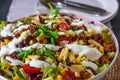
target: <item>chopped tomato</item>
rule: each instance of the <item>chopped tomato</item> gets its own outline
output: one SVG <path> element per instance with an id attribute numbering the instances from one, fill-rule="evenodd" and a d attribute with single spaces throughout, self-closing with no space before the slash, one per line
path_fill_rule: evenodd
<path id="1" fill-rule="evenodd" d="M 60 42 L 64 41 L 68 41 L 68 43 L 72 42 L 72 36 L 60 36 L 57 40 L 57 44 L 60 45 Z"/>
<path id="2" fill-rule="evenodd" d="M 66 22 L 62 22 L 59 24 L 59 28 L 63 30 L 68 30 L 68 24 Z"/>
<path id="3" fill-rule="evenodd" d="M 78 80 L 74 73 L 71 71 L 66 71 L 62 73 L 62 79 L 65 80 Z"/>
<path id="4" fill-rule="evenodd" d="M 39 68 L 32 67 L 28 64 L 24 64 L 26 65 L 23 65 L 23 68 L 25 71 L 26 72 L 29 74 L 35 74 L 39 73 L 41 69 Z"/>
<path id="5" fill-rule="evenodd" d="M 80 28 L 86 31 L 87 29 L 88 28 L 84 25 L 83 24 Z"/>

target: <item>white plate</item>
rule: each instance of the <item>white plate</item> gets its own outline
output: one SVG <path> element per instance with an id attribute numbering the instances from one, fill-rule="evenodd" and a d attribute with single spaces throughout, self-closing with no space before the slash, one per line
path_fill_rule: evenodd
<path id="1" fill-rule="evenodd" d="M 77 14 L 79 14 L 83 16 L 89 17 L 89 18 L 98 20 L 104 23 L 109 21 L 115 17 L 117 13 L 119 5 L 118 6 L 118 1 L 116 0 L 75 0 L 73 1 L 82 3 L 87 4 L 98 7 L 105 9 L 108 13 L 108 14 L 100 16 L 93 14 L 84 12 L 77 9 L 76 11 L 75 8 L 73 10 L 72 8 L 62 9 L 61 12 L 67 12 Z M 74 0 L 70 0 L 72 1 Z"/>

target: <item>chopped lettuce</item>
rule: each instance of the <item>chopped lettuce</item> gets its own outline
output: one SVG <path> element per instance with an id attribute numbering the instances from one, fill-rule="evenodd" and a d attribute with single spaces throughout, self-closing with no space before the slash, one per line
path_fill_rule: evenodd
<path id="1" fill-rule="evenodd" d="M 114 58 L 115 54 L 115 52 L 108 52 L 107 55 L 110 60 L 112 60 Z"/>
<path id="2" fill-rule="evenodd" d="M 109 64 L 104 64 L 101 68 L 100 66 L 97 70 L 97 73 L 99 73 L 105 70 L 109 67 Z"/>
<path id="3" fill-rule="evenodd" d="M 44 69 L 43 72 L 43 78 L 42 76 L 43 79 L 49 77 L 55 77 L 57 69 L 56 65 L 52 64 L 54 65 L 49 66 L 49 67 Z"/>
<path id="4" fill-rule="evenodd" d="M 109 31 L 107 28 L 103 27 L 102 29 L 102 33 L 100 34 L 102 34 L 102 38 L 105 39 L 107 39 L 109 42 L 111 40 L 112 32 L 113 31 Z"/>
<path id="5" fill-rule="evenodd" d="M 7 65 L 7 61 L 2 62 L 0 64 L 0 68 L 1 70 L 5 69 L 6 65 Z"/>

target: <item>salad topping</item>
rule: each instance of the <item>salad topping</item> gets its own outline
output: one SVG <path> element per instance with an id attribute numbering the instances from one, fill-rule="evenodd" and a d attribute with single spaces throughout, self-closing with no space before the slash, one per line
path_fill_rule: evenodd
<path id="1" fill-rule="evenodd" d="M 82 19 L 75 18 L 75 16 L 73 15 L 64 14 L 60 13 L 59 15 L 59 10 L 55 10 L 51 7 L 50 3 L 49 5 L 52 11 L 48 14 L 40 14 L 32 16 L 27 17 L 23 19 L 13 22 L 9 22 L 9 23 L 2 21 L 0 23 L 0 75 L 4 76 L 6 78 L 14 80 L 85 80 L 89 79 L 98 74 L 109 67 L 110 64 L 114 57 L 115 53 L 116 50 L 114 41 L 112 39 L 112 32 L 102 25 L 96 25 L 92 22 L 87 22 Z"/>

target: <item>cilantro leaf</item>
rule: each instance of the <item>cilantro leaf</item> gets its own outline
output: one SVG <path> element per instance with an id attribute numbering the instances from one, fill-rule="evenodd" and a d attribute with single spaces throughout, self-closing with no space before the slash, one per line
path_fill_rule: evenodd
<path id="1" fill-rule="evenodd" d="M 59 31 L 54 31 L 52 32 L 51 33 L 52 37 L 56 39 L 59 37 L 58 32 Z"/>
<path id="2" fill-rule="evenodd" d="M 44 52 L 44 46 L 42 46 L 42 48 L 38 50 L 36 54 L 38 55 L 42 55 Z"/>
<path id="3" fill-rule="evenodd" d="M 43 33 L 45 37 L 50 38 L 50 42 L 53 44 L 55 44 L 57 38 L 59 37 L 57 29 L 56 31 L 51 31 L 49 27 L 46 25 L 44 25 L 40 27 L 36 33 L 36 36 L 39 36 L 43 31 Z"/>
<path id="4" fill-rule="evenodd" d="M 42 48 L 38 50 L 36 54 L 39 55 L 41 55 L 45 52 L 47 56 L 54 60 L 55 62 L 56 60 L 56 59 L 53 51 L 52 51 L 43 45 L 42 44 Z"/>
<path id="5" fill-rule="evenodd" d="M 0 28 L 2 28 L 6 26 L 6 22 L 4 21 L 0 21 Z"/>
<path id="6" fill-rule="evenodd" d="M 26 24 L 30 22 L 31 18 L 29 17 L 25 18 L 25 19 L 23 23 L 24 24 Z"/>
<path id="7" fill-rule="evenodd" d="M 48 6 L 50 7 L 50 14 L 56 14 L 54 15 L 59 14 L 59 11 L 61 10 L 57 9 L 55 10 L 50 2 L 49 4 L 48 2 Z"/>
<path id="8" fill-rule="evenodd" d="M 52 36 L 50 39 L 50 40 L 52 44 L 55 44 L 56 41 L 55 40 Z"/>
<path id="9" fill-rule="evenodd" d="M 55 61 L 56 59 L 54 53 L 54 52 L 49 49 L 45 47 L 45 51 L 47 55 L 48 56 Z"/>
<path id="10" fill-rule="evenodd" d="M 36 36 L 38 37 L 42 32 L 41 28 L 40 30 L 39 28 L 37 32 L 36 30 Z"/>
<path id="11" fill-rule="evenodd" d="M 28 49 L 30 50 L 22 50 L 21 48 L 19 54 L 17 54 L 17 57 L 23 60 L 24 61 L 27 56 L 35 49 L 33 48 Z"/>

